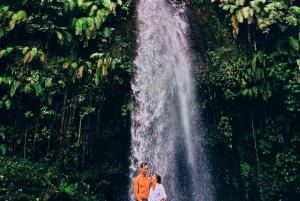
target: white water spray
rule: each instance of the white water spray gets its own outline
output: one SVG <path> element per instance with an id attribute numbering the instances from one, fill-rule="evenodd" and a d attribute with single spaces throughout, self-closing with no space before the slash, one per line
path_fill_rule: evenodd
<path id="1" fill-rule="evenodd" d="M 134 200 L 132 186 L 132 181 L 139 172 L 139 165 L 143 162 L 149 163 L 149 175 L 156 173 L 160 174 L 169 200 L 176 201 L 213 201 L 213 192 L 207 160 L 202 145 L 201 121 L 196 107 L 191 73 L 192 69 L 192 62 L 189 44 L 187 37 L 189 26 L 186 19 L 186 9 L 184 3 L 174 3 L 161 0 L 139 0 L 137 4 L 137 24 L 138 32 L 137 41 L 138 47 L 135 61 L 136 67 L 132 86 L 134 102 L 131 114 L 132 123 L 131 132 L 131 156 L 129 193 L 128 200 Z"/>

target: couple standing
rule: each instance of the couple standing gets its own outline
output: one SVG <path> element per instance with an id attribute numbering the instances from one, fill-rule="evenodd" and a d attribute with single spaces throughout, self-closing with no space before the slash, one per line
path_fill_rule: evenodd
<path id="1" fill-rule="evenodd" d="M 140 166 L 140 173 L 134 180 L 133 188 L 135 197 L 137 201 L 165 201 L 167 197 L 163 186 L 161 183 L 161 178 L 158 174 L 154 174 L 151 178 L 147 176 L 148 168 L 148 167 L 147 163 L 142 163 Z M 152 182 L 152 186 L 150 189 L 151 184 Z"/>

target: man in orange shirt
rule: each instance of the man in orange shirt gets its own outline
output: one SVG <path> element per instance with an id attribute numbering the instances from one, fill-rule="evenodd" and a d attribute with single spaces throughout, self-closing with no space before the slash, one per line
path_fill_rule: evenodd
<path id="1" fill-rule="evenodd" d="M 151 178 L 147 176 L 148 168 L 148 167 L 147 163 L 142 163 L 140 166 L 140 173 L 134 180 L 133 188 L 135 197 L 137 201 L 148 201 L 149 194 L 151 182 Z"/>

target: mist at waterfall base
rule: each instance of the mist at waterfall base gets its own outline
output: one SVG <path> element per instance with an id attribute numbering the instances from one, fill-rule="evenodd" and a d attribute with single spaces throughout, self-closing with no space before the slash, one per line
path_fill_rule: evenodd
<path id="1" fill-rule="evenodd" d="M 195 101 L 192 79 L 193 57 L 190 48 L 188 37 L 189 26 L 186 18 L 186 9 L 183 3 L 170 2 L 161 0 L 138 0 L 137 7 L 137 53 L 135 60 L 136 69 L 131 85 L 133 93 L 133 104 L 131 114 L 131 149 L 128 200 L 134 200 L 133 189 L 133 180 L 140 172 L 139 165 L 145 161 L 149 166 L 148 176 L 156 173 L 162 176 L 162 181 L 169 201 L 208 201 L 213 200 L 214 191 L 212 186 L 208 163 L 203 146 L 201 119 Z"/>

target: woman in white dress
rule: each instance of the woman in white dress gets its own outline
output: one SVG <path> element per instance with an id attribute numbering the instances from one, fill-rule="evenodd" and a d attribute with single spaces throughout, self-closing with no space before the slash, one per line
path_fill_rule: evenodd
<path id="1" fill-rule="evenodd" d="M 163 186 L 161 183 L 161 178 L 158 174 L 154 174 L 152 177 L 152 187 L 150 188 L 149 199 L 147 200 L 152 201 L 165 201 L 167 197 Z"/>

